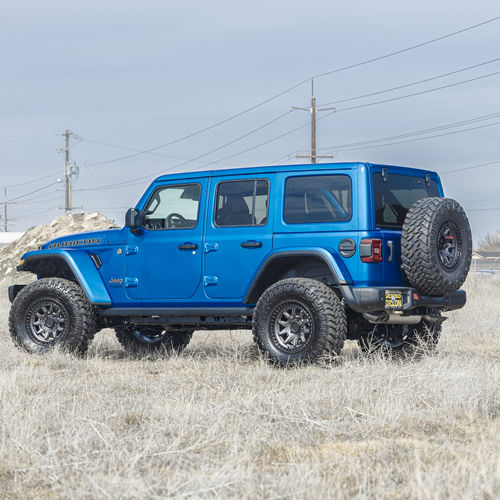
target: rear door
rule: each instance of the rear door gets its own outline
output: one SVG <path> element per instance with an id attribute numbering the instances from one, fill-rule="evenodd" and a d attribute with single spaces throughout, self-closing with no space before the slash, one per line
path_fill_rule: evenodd
<path id="1" fill-rule="evenodd" d="M 400 169 L 394 170 L 382 167 L 374 167 L 372 174 L 375 225 L 380 231 L 383 244 L 383 248 L 384 284 L 391 285 L 408 285 L 404 272 L 401 269 L 401 231 L 408 210 L 418 200 L 429 197 L 441 196 L 440 187 L 435 174 L 409 169 Z"/>
<path id="2" fill-rule="evenodd" d="M 204 261 L 204 282 L 206 295 L 211 298 L 234 299 L 242 299 L 249 283 L 261 263 L 270 252 L 273 244 L 272 213 L 269 208 L 272 198 L 272 175 L 263 175 L 256 177 L 213 177 L 211 183 L 211 190 L 207 213 Z"/>

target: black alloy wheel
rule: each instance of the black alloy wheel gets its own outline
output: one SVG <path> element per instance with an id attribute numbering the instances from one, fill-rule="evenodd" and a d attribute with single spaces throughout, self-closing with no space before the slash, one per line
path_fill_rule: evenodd
<path id="1" fill-rule="evenodd" d="M 270 321 L 270 329 L 272 330 L 274 339 L 277 345 L 285 352 L 296 353 L 304 348 L 314 335 L 315 329 L 315 323 L 312 314 L 309 309 L 304 303 L 297 301 L 286 301 L 277 306 L 271 316 Z"/>
<path id="2" fill-rule="evenodd" d="M 69 315 L 67 310 L 63 304 L 58 300 L 54 298 L 43 298 L 33 303 L 29 308 L 26 314 L 26 327 L 28 332 L 35 342 L 44 343 L 55 343 L 63 335 L 69 331 Z"/>
<path id="3" fill-rule="evenodd" d="M 457 267 L 462 250 L 462 237 L 458 226 L 453 220 L 448 220 L 441 226 L 438 237 L 438 254 L 441 263 L 446 270 L 451 271 Z"/>

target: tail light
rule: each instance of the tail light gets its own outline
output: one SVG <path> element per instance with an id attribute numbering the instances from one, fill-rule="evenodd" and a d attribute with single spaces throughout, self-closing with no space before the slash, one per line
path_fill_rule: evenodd
<path id="1" fill-rule="evenodd" d="M 378 263 L 383 261 L 382 253 L 382 240 L 374 238 L 366 238 L 361 240 L 360 249 L 360 255 L 362 262 L 369 263 Z"/>

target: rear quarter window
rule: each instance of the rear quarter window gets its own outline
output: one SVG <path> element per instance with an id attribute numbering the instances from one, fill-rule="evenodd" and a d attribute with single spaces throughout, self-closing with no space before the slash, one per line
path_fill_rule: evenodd
<path id="1" fill-rule="evenodd" d="M 285 186 L 284 209 L 284 219 L 287 224 L 340 222 L 350 220 L 352 213 L 352 190 L 350 177 L 346 175 L 333 174 L 331 175 L 299 176 L 287 178 Z"/>
<path id="2" fill-rule="evenodd" d="M 438 185 L 436 180 L 430 179 L 427 184 L 424 177 L 396 174 L 392 174 L 389 172 L 384 180 L 381 173 L 373 173 L 374 204 L 376 225 L 382 228 L 393 228 L 398 229 L 402 228 L 406 215 L 410 207 L 418 200 L 429 197 L 440 197 Z"/>

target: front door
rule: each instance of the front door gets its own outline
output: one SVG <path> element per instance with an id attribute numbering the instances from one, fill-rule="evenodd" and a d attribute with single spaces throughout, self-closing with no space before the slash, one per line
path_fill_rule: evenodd
<path id="1" fill-rule="evenodd" d="M 243 298 L 247 288 L 256 271 L 272 248 L 273 234 L 272 227 L 272 213 L 269 209 L 273 190 L 270 176 L 263 176 L 256 178 L 212 178 L 211 193 L 206 225 L 204 283 L 206 295 L 211 298 Z"/>
<path id="2" fill-rule="evenodd" d="M 172 299 L 189 299 L 195 292 L 201 279 L 204 211 L 206 196 L 207 180 L 202 178 L 181 182 L 167 182 L 154 190 L 141 213 L 142 227 L 138 234 L 130 233 L 126 250 L 126 272 L 125 284 L 128 298 L 135 300 L 143 299 L 145 303 L 158 303 L 167 302 Z"/>

